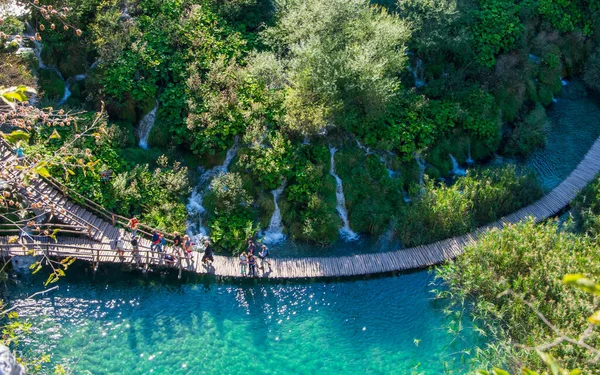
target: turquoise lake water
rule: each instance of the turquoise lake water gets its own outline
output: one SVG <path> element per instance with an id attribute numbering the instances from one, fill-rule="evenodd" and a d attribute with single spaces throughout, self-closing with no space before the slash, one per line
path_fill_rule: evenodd
<path id="1" fill-rule="evenodd" d="M 445 362 L 465 374 L 469 356 L 461 352 L 465 349 L 473 348 L 476 340 L 467 321 L 462 335 L 449 334 L 446 328 L 449 321 L 443 313 L 444 303 L 432 300 L 432 275 L 426 271 L 366 280 L 282 284 L 253 282 L 228 283 L 215 281 L 179 284 L 158 279 L 153 281 L 122 276 L 117 279 L 91 282 L 84 276 L 61 284 L 60 289 L 34 301 L 23 298 L 40 289 L 40 282 L 24 282 L 10 290 L 12 301 L 17 304 L 21 316 L 34 322 L 39 329 L 27 346 L 37 351 L 53 352 L 54 363 L 68 361 L 76 374 L 161 374 L 442 374 Z"/>
<path id="2" fill-rule="evenodd" d="M 522 164 L 536 173 L 546 191 L 550 191 L 561 183 L 580 162 L 596 139 L 600 136 L 600 110 L 599 101 L 597 97 L 572 99 L 560 97 L 556 102 L 552 104 L 548 111 L 546 147 L 536 151 L 526 160 Z M 568 91 L 568 87 L 564 87 L 563 91 Z"/>

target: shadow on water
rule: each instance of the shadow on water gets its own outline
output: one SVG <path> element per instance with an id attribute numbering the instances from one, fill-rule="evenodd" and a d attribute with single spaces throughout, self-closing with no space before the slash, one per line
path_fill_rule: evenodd
<path id="1" fill-rule="evenodd" d="M 116 266 L 101 267 L 94 281 L 85 271 L 86 265 L 75 263 L 61 283 L 60 289 L 32 303 L 22 299 L 40 286 L 43 279 L 34 277 L 10 289 L 10 300 L 17 305 L 20 316 L 38 322 L 41 334 L 29 340 L 28 345 L 49 349 L 59 358 L 81 357 L 77 369 L 87 369 L 95 374 L 125 373 L 138 374 L 258 373 L 308 373 L 410 373 L 411 368 L 420 364 L 420 372 L 441 374 L 444 360 L 456 361 L 458 366 L 466 366 L 455 353 L 473 346 L 477 339 L 468 328 L 459 338 L 445 332 L 446 319 L 439 301 L 432 301 L 432 274 L 424 271 L 403 273 L 396 276 L 382 275 L 366 278 L 288 281 L 258 280 L 225 280 L 209 276 L 187 277 L 178 281 L 176 272 L 142 274 L 138 272 L 123 272 Z M 413 340 L 420 340 L 418 347 Z M 248 356 L 256 360 L 248 362 Z"/>

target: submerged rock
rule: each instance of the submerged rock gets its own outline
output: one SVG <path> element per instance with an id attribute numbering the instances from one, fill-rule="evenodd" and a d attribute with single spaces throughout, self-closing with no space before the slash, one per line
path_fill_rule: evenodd
<path id="1" fill-rule="evenodd" d="M 16 360 L 14 356 L 11 352 L 9 348 L 3 345 L 0 345 L 0 375 L 26 375 L 26 371 L 24 367 L 16 362 Z"/>

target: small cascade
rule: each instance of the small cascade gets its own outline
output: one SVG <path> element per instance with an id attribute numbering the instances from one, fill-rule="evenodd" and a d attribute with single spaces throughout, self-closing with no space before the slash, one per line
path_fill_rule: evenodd
<path id="1" fill-rule="evenodd" d="M 188 235 L 193 239 L 195 243 L 199 243 L 201 239 L 207 236 L 208 232 L 207 228 L 202 225 L 202 217 L 206 210 L 203 206 L 203 196 L 210 182 L 214 177 L 227 172 L 231 162 L 237 153 L 238 145 L 238 137 L 236 137 L 233 146 L 227 151 L 224 163 L 206 171 L 200 176 L 199 182 L 193 190 L 186 207 L 188 212 L 188 216 L 193 219 L 188 219 Z"/>
<path id="2" fill-rule="evenodd" d="M 39 40 L 35 40 L 35 32 L 29 22 L 26 22 L 26 29 L 27 33 L 23 36 L 30 38 L 34 46 L 33 50 L 34 54 L 38 60 L 39 65 L 39 69 L 42 69 L 54 71 L 63 82 L 65 87 L 63 96 L 57 105 L 61 105 L 65 103 L 67 99 L 71 96 L 70 85 L 64 78 L 59 69 L 55 67 L 51 67 L 44 64 L 42 57 L 42 53 L 43 47 Z"/>
<path id="3" fill-rule="evenodd" d="M 364 151 L 366 156 L 372 154 L 374 154 L 373 153 L 369 147 L 367 147 L 360 143 L 361 142 L 357 139 L 355 139 L 358 147 Z"/>
<path id="4" fill-rule="evenodd" d="M 156 101 L 155 107 L 141 119 L 138 126 L 139 146 L 140 147 L 146 150 L 148 149 L 148 138 L 153 127 L 155 122 L 157 109 L 158 109 L 158 101 Z"/>
<path id="5" fill-rule="evenodd" d="M 558 102 L 558 98 L 557 100 L 553 95 L 552 100 L 553 103 L 557 103 Z"/>
<path id="6" fill-rule="evenodd" d="M 277 202 L 278 198 L 282 193 L 285 187 L 286 181 L 284 180 L 281 186 L 271 192 L 273 196 L 274 205 L 275 209 L 272 216 L 267 231 L 263 235 L 263 242 L 269 244 L 280 243 L 285 239 L 285 235 L 283 233 L 283 229 L 281 213 L 280 209 Z"/>
<path id="7" fill-rule="evenodd" d="M 562 86 L 567 86 L 569 83 L 569 81 L 562 78 L 561 77 L 561 82 Z"/>
<path id="8" fill-rule="evenodd" d="M 354 241 L 358 239 L 358 235 L 352 231 L 349 225 L 348 218 L 347 210 L 345 204 L 345 200 L 341 178 L 335 173 L 335 163 L 334 156 L 337 151 L 337 149 L 333 147 L 330 147 L 331 160 L 330 175 L 334 177 L 336 181 L 336 192 L 337 206 L 336 208 L 341 219 L 343 223 L 343 226 L 340 230 L 340 234 L 343 239 L 347 241 Z"/>
<path id="9" fill-rule="evenodd" d="M 533 54 L 529 54 L 529 59 L 532 63 L 536 64 L 540 64 L 541 62 L 541 58 Z"/>
<path id="10" fill-rule="evenodd" d="M 409 65 L 408 70 L 413 74 L 414 80 L 414 85 L 416 88 L 420 88 L 426 85 L 424 74 L 425 74 L 424 64 L 423 61 L 412 52 L 410 51 L 406 51 L 405 54 L 410 57 L 414 57 L 414 62 L 415 60 L 414 66 Z"/>
<path id="11" fill-rule="evenodd" d="M 452 169 L 450 173 L 453 175 L 458 176 L 465 176 L 466 174 L 466 170 L 461 168 L 460 167 L 457 161 L 453 155 L 451 154 L 449 154 L 452 164 Z"/>
<path id="12" fill-rule="evenodd" d="M 415 81 L 415 87 L 418 88 L 422 87 L 426 85 L 424 78 L 424 75 L 425 71 L 423 61 L 419 58 L 417 57 L 415 66 L 412 71 Z"/>
<path id="13" fill-rule="evenodd" d="M 471 151 L 470 140 L 469 138 L 468 145 L 468 153 L 467 157 L 466 162 L 468 165 L 473 165 L 474 163 L 474 161 L 471 156 Z"/>
<path id="14" fill-rule="evenodd" d="M 424 182 L 424 176 L 426 167 L 426 163 L 422 156 L 418 154 L 415 154 L 415 159 L 417 163 L 419 166 L 420 171 L 419 180 L 419 185 L 422 186 L 423 186 Z"/>
<path id="15" fill-rule="evenodd" d="M 71 91 L 70 89 L 73 82 L 84 80 L 86 78 L 86 74 L 78 74 L 66 80 L 65 85 L 65 90 L 63 96 L 59 102 L 58 103 L 59 106 L 64 104 L 68 100 L 71 95 Z"/>

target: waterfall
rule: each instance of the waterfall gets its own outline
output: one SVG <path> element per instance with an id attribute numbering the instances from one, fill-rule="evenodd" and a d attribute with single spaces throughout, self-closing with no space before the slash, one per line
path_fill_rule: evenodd
<path id="1" fill-rule="evenodd" d="M 232 160 L 236 156 L 238 145 L 238 137 L 236 136 L 233 146 L 227 151 L 224 163 L 206 171 L 200 176 L 199 182 L 194 189 L 189 199 L 187 207 L 188 216 L 194 218 L 195 222 L 189 219 L 188 220 L 188 234 L 191 238 L 195 238 L 198 243 L 202 237 L 206 237 L 208 232 L 207 228 L 202 225 L 202 216 L 206 211 L 203 205 L 203 197 L 207 187 L 211 180 L 218 175 L 226 173 Z"/>
<path id="2" fill-rule="evenodd" d="M 157 109 L 158 109 L 158 102 L 156 99 L 156 104 L 154 108 L 141 119 L 138 126 L 139 146 L 144 149 L 148 150 L 148 138 L 153 127 L 155 122 Z"/>
<path id="3" fill-rule="evenodd" d="M 337 149 L 333 147 L 330 147 L 331 161 L 330 171 L 330 175 L 334 177 L 336 181 L 336 192 L 337 206 L 336 208 L 341 219 L 343 223 L 343 227 L 339 231 L 342 238 L 347 241 L 354 241 L 358 239 L 358 235 L 354 232 L 350 228 L 348 220 L 348 216 L 345 204 L 345 200 L 341 178 L 335 173 L 335 165 L 334 156 Z"/>
<path id="4" fill-rule="evenodd" d="M 42 53 L 43 47 L 41 43 L 35 37 L 35 32 L 29 22 L 26 22 L 26 29 L 27 33 L 23 36 L 30 38 L 34 46 L 33 50 L 34 54 L 38 60 L 39 65 L 39 69 L 51 70 L 56 73 L 61 80 L 63 80 L 65 86 L 64 91 L 63 97 L 59 100 L 58 105 L 64 104 L 71 94 L 70 88 L 70 84 L 64 78 L 59 69 L 55 67 L 51 67 L 44 64 L 42 57 Z"/>
<path id="5" fill-rule="evenodd" d="M 80 81 L 86 78 L 86 74 L 78 74 L 66 80 L 65 85 L 65 90 L 62 98 L 58 103 L 59 106 L 64 104 L 69 98 L 71 96 L 71 92 L 70 88 L 73 82 L 78 81 Z"/>
<path id="6" fill-rule="evenodd" d="M 461 168 L 460 167 L 457 161 L 453 155 L 451 154 L 449 154 L 452 163 L 452 167 L 451 174 L 452 174 L 456 176 L 465 176 L 466 174 L 466 170 Z"/>
<path id="7" fill-rule="evenodd" d="M 470 165 L 474 164 L 474 161 L 471 156 L 471 152 L 470 139 L 468 141 L 468 155 L 466 161 L 467 164 Z"/>
<path id="8" fill-rule="evenodd" d="M 277 201 L 279 197 L 283 191 L 285 187 L 286 181 L 284 180 L 281 185 L 281 186 L 276 189 L 271 191 L 273 198 L 275 208 L 270 221 L 269 226 L 267 230 L 263 236 L 263 242 L 269 244 L 279 243 L 285 239 L 285 236 L 282 231 L 283 230 L 282 219 L 280 209 Z"/>
<path id="9" fill-rule="evenodd" d="M 553 95 L 552 100 L 553 103 L 557 103 L 558 102 L 558 98 L 557 100 Z"/>
<path id="10" fill-rule="evenodd" d="M 417 163 L 419 166 L 420 171 L 419 180 L 419 185 L 422 186 L 423 186 L 424 182 L 424 175 L 426 167 L 426 165 L 425 161 L 420 154 L 415 154 L 415 159 Z"/>
<path id="11" fill-rule="evenodd" d="M 419 58 L 417 56 L 416 63 L 416 64 L 412 71 L 414 77 L 415 83 L 415 87 L 418 88 L 422 87 L 426 85 L 424 78 L 424 71 L 425 73 L 423 61 Z"/>
<path id="12" fill-rule="evenodd" d="M 408 70 L 413 74 L 414 80 L 414 85 L 416 88 L 420 88 L 426 85 L 424 77 L 425 70 L 423 61 L 412 52 L 411 51 L 407 51 L 404 53 L 408 56 L 413 56 L 415 59 L 415 66 L 409 65 Z"/>
<path id="13" fill-rule="evenodd" d="M 562 78 L 561 77 L 561 82 L 562 86 L 567 86 L 569 84 L 568 80 L 566 80 Z"/>

